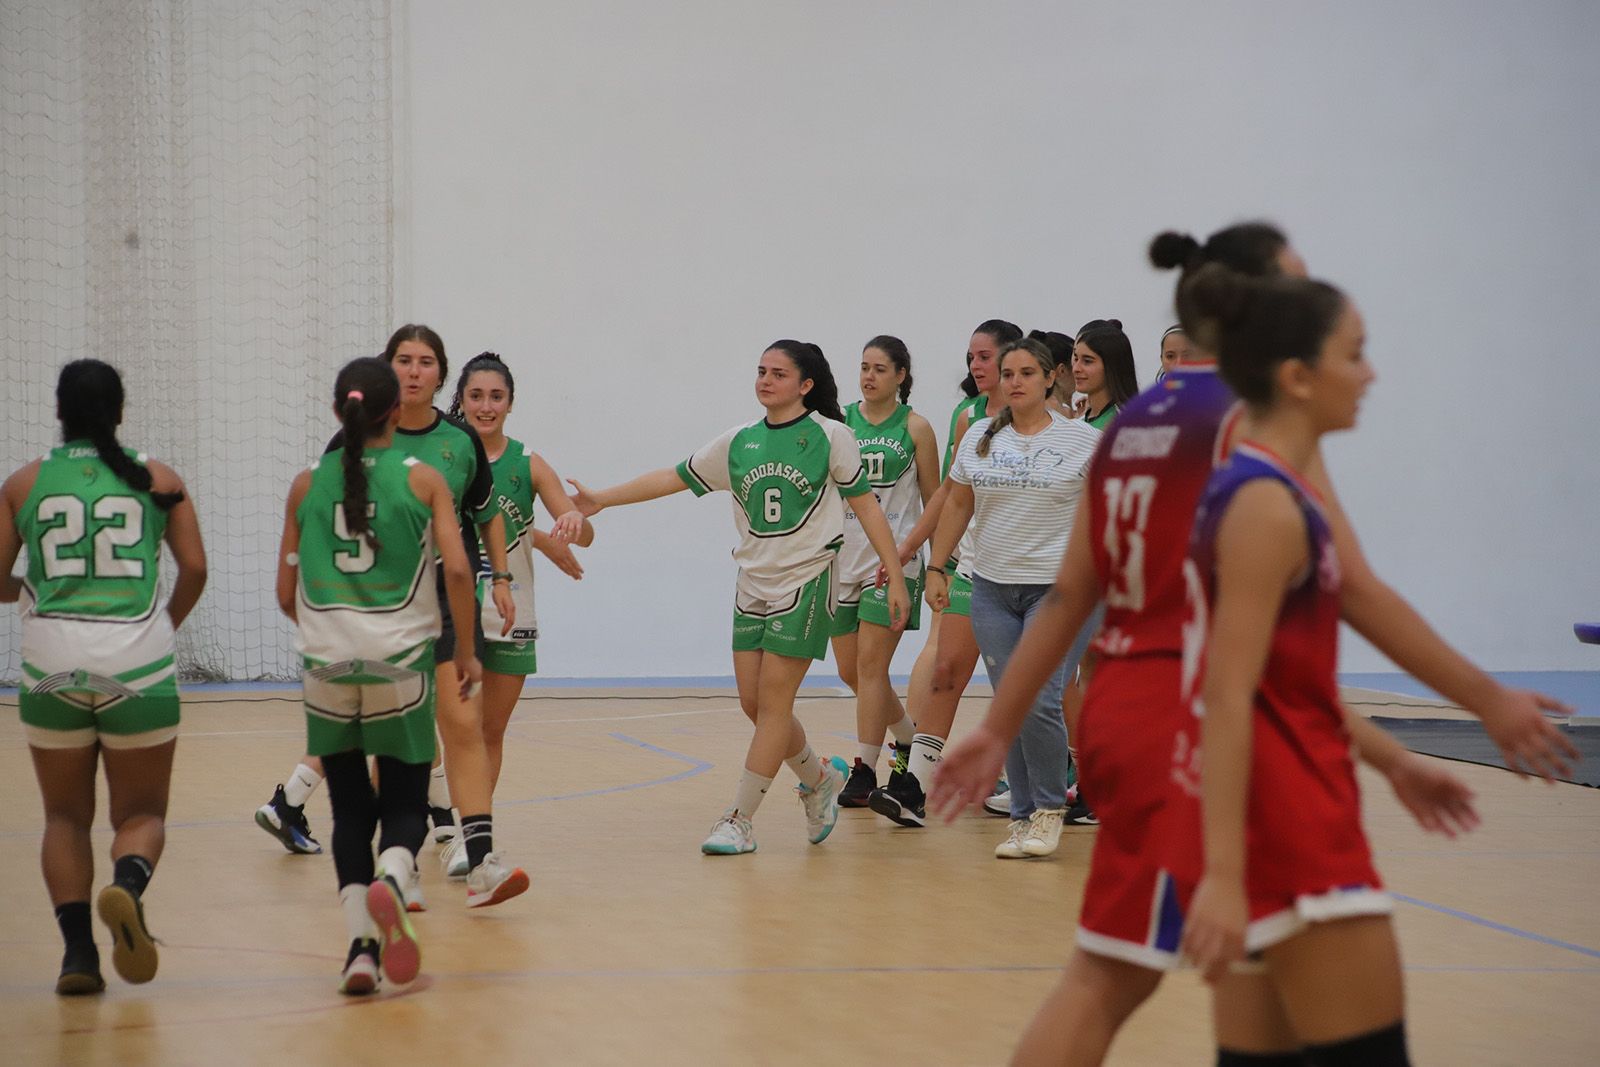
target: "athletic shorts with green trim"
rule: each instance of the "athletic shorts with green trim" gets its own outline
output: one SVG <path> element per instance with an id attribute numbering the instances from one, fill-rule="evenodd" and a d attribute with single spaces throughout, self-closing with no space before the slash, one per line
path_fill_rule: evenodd
<path id="1" fill-rule="evenodd" d="M 305 663 L 303 685 L 307 727 L 307 753 L 319 757 L 357 749 L 369 756 L 388 756 L 407 763 L 431 763 L 435 754 L 435 697 L 431 640 L 389 660 L 347 660 L 321 664 Z"/>
<path id="2" fill-rule="evenodd" d="M 886 628 L 891 626 L 887 586 L 875 586 L 873 579 L 842 589 L 832 632 L 834 637 L 857 632 L 862 621 Z M 924 596 L 925 570 L 920 568 L 915 574 L 906 574 L 906 584 L 910 602 L 909 613 L 905 630 L 920 630 L 920 612 Z"/>
<path id="3" fill-rule="evenodd" d="M 482 664 L 484 671 L 513 676 L 535 674 L 537 665 L 535 641 L 531 640 L 514 642 L 489 640 L 485 642 Z"/>
<path id="4" fill-rule="evenodd" d="M 736 652 L 761 650 L 801 659 L 823 660 L 826 655 L 837 609 L 833 564 L 788 596 L 770 601 L 751 598 L 742 593 L 736 595 L 732 648 Z"/>
<path id="5" fill-rule="evenodd" d="M 25 660 L 23 683 L 19 693 L 19 715 L 29 745 L 49 749 L 81 748 L 98 743 L 110 749 L 136 749 L 161 745 L 176 737 L 181 714 L 172 654 L 150 664 L 113 674 L 105 667 L 84 667 L 46 672 Z"/>
<path id="6" fill-rule="evenodd" d="M 973 586 L 971 579 L 958 574 L 950 577 L 949 582 L 949 604 L 945 610 L 946 613 L 971 618 L 971 603 Z"/>

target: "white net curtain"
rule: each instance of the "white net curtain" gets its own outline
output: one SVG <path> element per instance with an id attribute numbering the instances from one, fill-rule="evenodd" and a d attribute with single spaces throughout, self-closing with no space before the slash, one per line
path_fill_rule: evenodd
<path id="1" fill-rule="evenodd" d="M 189 678 L 237 680 L 295 677 L 290 628 L 274 606 L 276 547 L 288 483 L 329 436 L 332 373 L 347 358 L 378 352 L 391 325 L 392 239 L 391 15 L 388 0 L 326 0 L 305 4 L 264 4 L 250 0 L 0 0 L 0 398 L 5 472 L 55 444 L 53 384 L 62 364 L 89 354 L 118 366 L 129 393 L 122 440 L 174 466 L 191 486 L 210 554 L 210 587 L 179 639 L 180 670 Z M 0 684 L 15 684 L 20 668 L 17 612 L 0 609 Z"/>

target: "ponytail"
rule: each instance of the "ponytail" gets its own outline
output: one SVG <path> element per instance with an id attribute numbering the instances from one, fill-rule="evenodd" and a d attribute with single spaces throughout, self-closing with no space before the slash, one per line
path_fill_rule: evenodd
<path id="1" fill-rule="evenodd" d="M 347 532 L 361 539 L 374 551 L 379 549 L 380 541 L 371 524 L 371 503 L 368 476 L 363 454 L 368 438 L 381 433 L 399 401 L 398 379 L 384 359 L 367 357 L 354 360 L 344 366 L 337 377 L 334 390 L 335 409 L 339 413 L 343 429 L 342 468 L 345 494 L 338 506 L 343 510 Z"/>
<path id="2" fill-rule="evenodd" d="M 123 414 L 124 392 L 120 374 L 110 365 L 94 358 L 69 362 L 61 371 L 57 386 L 58 413 L 66 440 L 86 438 L 92 443 L 100 460 L 127 486 L 138 492 L 147 493 L 159 509 L 169 511 L 184 498 L 183 492 L 154 492 L 150 470 L 128 454 L 115 435 Z"/>
<path id="3" fill-rule="evenodd" d="M 1012 424 L 1014 416 L 1011 409 L 1008 405 L 1000 414 L 989 419 L 990 424 L 985 430 L 976 445 L 976 454 L 981 457 L 988 457 L 992 440 L 1001 430 Z"/>

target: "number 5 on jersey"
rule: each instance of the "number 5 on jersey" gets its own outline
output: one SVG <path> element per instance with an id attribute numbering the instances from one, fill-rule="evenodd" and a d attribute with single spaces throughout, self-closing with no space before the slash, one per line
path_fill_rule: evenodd
<path id="1" fill-rule="evenodd" d="M 367 537 L 353 534 L 349 529 L 343 504 L 337 502 L 332 509 L 334 534 L 338 540 L 352 544 L 352 549 L 336 550 L 333 554 L 334 565 L 342 572 L 348 574 L 360 574 L 371 570 L 376 561 L 376 554 Z M 369 520 L 376 515 L 376 502 L 369 502 L 367 508 Z"/>
<path id="2" fill-rule="evenodd" d="M 1104 544 L 1112 568 L 1105 598 L 1108 606 L 1136 611 L 1143 610 L 1145 602 L 1144 536 L 1157 483 L 1156 477 L 1148 475 L 1138 475 L 1125 479 L 1108 477 L 1104 483 L 1106 516 Z"/>

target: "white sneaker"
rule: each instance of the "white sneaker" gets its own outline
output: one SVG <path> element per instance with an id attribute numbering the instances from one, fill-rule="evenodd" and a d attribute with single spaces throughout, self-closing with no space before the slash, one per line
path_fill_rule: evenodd
<path id="1" fill-rule="evenodd" d="M 379 964 L 377 956 L 378 948 L 375 942 L 357 940 L 352 943 L 338 990 L 342 994 L 349 996 L 363 996 L 375 992 L 378 986 Z"/>
<path id="2" fill-rule="evenodd" d="M 435 844 L 441 845 L 445 844 L 457 835 L 459 831 L 459 825 L 453 824 L 433 824 L 431 831 L 431 837 Z"/>
<path id="3" fill-rule="evenodd" d="M 715 824 L 701 847 L 702 854 L 711 855 L 733 855 L 753 852 L 757 848 L 751 821 L 737 812 L 730 811 Z"/>
<path id="4" fill-rule="evenodd" d="M 1031 815 L 1021 847 L 1028 856 L 1037 857 L 1049 856 L 1057 850 L 1062 831 L 1065 809 L 1038 809 Z"/>
<path id="5" fill-rule="evenodd" d="M 522 869 L 508 866 L 499 853 L 490 852 L 483 861 L 466 876 L 467 886 L 467 904 L 469 908 L 489 906 L 503 902 L 524 892 L 529 888 L 530 879 Z"/>
<path id="6" fill-rule="evenodd" d="M 995 848 L 995 857 L 1002 859 L 1013 859 L 1024 858 L 1028 855 L 1023 848 L 1023 843 L 1030 826 L 1030 820 L 1012 820 L 1009 825 L 1009 837 Z"/>
<path id="7" fill-rule="evenodd" d="M 809 842 L 818 845 L 829 836 L 837 822 L 839 807 L 839 797 L 848 779 L 848 767 L 840 757 L 834 756 L 825 764 L 823 778 L 814 789 L 801 785 L 796 787 L 806 815 Z"/>
<path id="8" fill-rule="evenodd" d="M 411 870 L 400 882 L 403 896 L 407 911 L 413 913 L 427 911 L 425 898 L 420 877 L 420 868 L 414 863 Z"/>
<path id="9" fill-rule="evenodd" d="M 469 860 L 464 838 L 458 833 L 442 846 L 440 852 L 440 862 L 447 876 L 452 879 L 462 879 L 468 876 Z"/>

